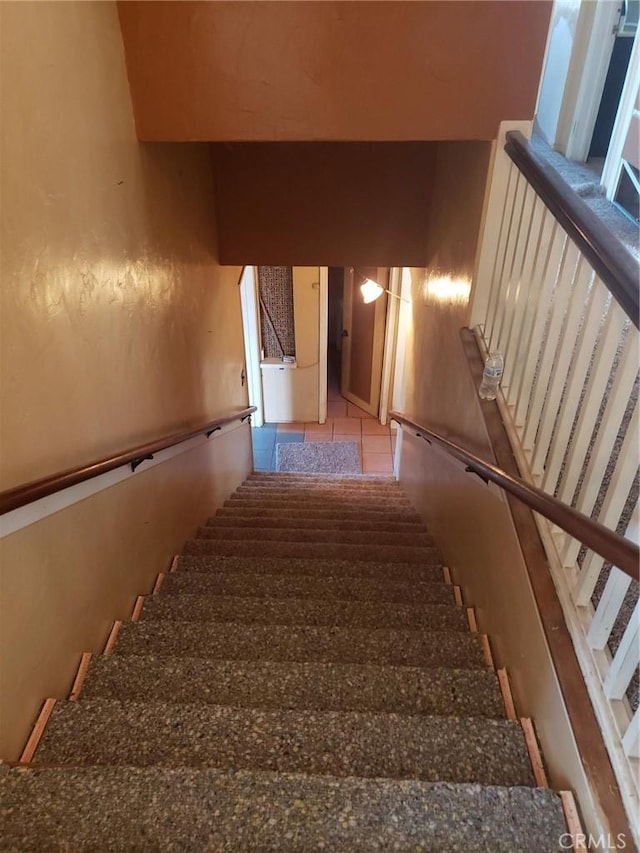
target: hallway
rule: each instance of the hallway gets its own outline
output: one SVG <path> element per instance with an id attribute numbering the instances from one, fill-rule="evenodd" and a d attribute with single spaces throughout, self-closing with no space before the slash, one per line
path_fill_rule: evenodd
<path id="1" fill-rule="evenodd" d="M 276 448 L 278 443 L 319 442 L 352 442 L 356 443 L 363 474 L 391 475 L 393 471 L 393 455 L 395 451 L 395 432 L 347 400 L 340 393 L 340 364 L 338 351 L 330 351 L 329 356 L 327 401 L 327 420 L 324 424 L 314 423 L 289 423 L 267 424 L 262 427 L 252 429 L 254 467 L 256 471 L 276 471 Z"/>

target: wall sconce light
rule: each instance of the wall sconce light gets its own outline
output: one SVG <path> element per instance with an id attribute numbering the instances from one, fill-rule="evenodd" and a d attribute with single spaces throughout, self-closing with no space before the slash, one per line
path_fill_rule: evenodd
<path id="1" fill-rule="evenodd" d="M 364 303 L 368 304 L 373 302 L 382 296 L 385 292 L 399 300 L 411 303 L 411 300 L 400 296 L 385 288 L 370 278 L 366 278 L 355 269 L 354 273 L 364 280 L 360 287 L 360 289 Z"/>

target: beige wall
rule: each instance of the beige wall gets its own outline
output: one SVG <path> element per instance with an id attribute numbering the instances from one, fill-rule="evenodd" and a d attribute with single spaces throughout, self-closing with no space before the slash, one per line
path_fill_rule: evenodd
<path id="1" fill-rule="evenodd" d="M 502 118 L 530 118 L 533 114 L 551 7 L 551 2 L 472 0 L 452 2 L 306 2 L 120 2 L 119 6 L 140 139 L 235 141 L 492 139 Z"/>
<path id="2" fill-rule="evenodd" d="M 217 264 L 209 153 L 205 147 L 137 144 L 116 9 L 112 3 L 2 3 L 2 250 L 1 381 L 2 488 L 8 487 L 76 465 L 247 404 L 240 378 L 243 357 L 237 268 L 222 268 Z M 10 536 L 2 541 L 0 597 L 3 636 L 1 756 L 14 757 L 42 698 L 62 694 L 82 651 L 97 648 L 111 618 L 124 615 L 136 592 L 145 590 L 195 527 L 250 467 L 247 426 Z M 240 451 L 234 468 L 228 464 L 232 445 Z"/>
<path id="3" fill-rule="evenodd" d="M 428 262 L 425 267 L 411 269 L 411 328 L 407 331 L 411 344 L 407 349 L 405 376 L 406 411 L 421 421 L 446 434 L 464 439 L 471 448 L 482 450 L 488 445 L 478 425 L 477 412 L 460 404 L 468 392 L 467 369 L 459 339 L 459 329 L 467 323 L 468 301 L 490 152 L 489 143 L 452 143 L 438 145 L 430 220 L 425 240 Z"/>
<path id="4" fill-rule="evenodd" d="M 445 564 L 450 567 L 454 582 L 461 585 L 464 603 L 475 607 L 479 630 L 489 635 L 496 667 L 507 667 L 518 716 L 532 718 L 539 738 L 552 789 L 575 791 L 588 830 L 598 834 L 606 824 L 606 815 L 599 814 L 587 781 L 548 648 L 518 540 L 507 504 L 495 488 L 486 486 L 475 476 L 464 471 L 465 467 L 423 441 L 404 433 L 400 480 L 441 547 Z M 483 419 L 472 388 L 460 402 L 460 414 L 472 411 L 480 425 Z"/>
<path id="5" fill-rule="evenodd" d="M 508 670 L 519 716 L 533 717 L 553 787 L 575 789 L 590 829 L 596 829 L 593 805 L 549 653 L 524 562 L 507 504 L 493 486 L 487 487 L 460 464 L 426 442 L 403 433 L 400 481 L 435 537 L 457 584 L 461 585 L 465 602 L 476 607 L 479 630 L 489 634 L 496 664 Z M 440 147 L 436 171 L 433 210 L 428 237 L 429 266 L 411 270 L 412 303 L 406 338 L 404 410 L 416 419 L 487 459 L 494 459 L 474 386 L 459 336 L 459 329 L 468 323 L 468 302 L 489 157 L 489 147 L 483 144 L 461 146 L 456 143 Z"/>
<path id="6" fill-rule="evenodd" d="M 227 263 L 285 264 L 343 266 L 392 265 L 418 265 L 426 263 L 425 246 L 437 143 L 244 143 L 212 145 L 216 198 L 219 206 L 218 231 L 221 258 Z"/>

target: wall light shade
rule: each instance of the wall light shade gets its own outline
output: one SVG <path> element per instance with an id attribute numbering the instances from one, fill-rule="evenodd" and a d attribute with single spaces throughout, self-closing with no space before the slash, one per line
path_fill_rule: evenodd
<path id="1" fill-rule="evenodd" d="M 364 303 L 367 304 L 372 302 L 379 298 L 386 290 L 381 285 L 370 279 L 366 279 L 360 287 Z"/>

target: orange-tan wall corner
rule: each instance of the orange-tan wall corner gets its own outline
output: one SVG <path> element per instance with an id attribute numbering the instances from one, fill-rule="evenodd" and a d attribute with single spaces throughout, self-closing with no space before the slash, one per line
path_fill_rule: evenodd
<path id="1" fill-rule="evenodd" d="M 275 141 L 367 141 L 493 139 L 503 118 L 529 119 L 533 116 L 552 3 L 548 2 L 473 0 L 413 2 L 309 2 L 305 0 L 294 2 L 126 2 L 118 3 L 139 137 L 144 140 Z"/>
<path id="2" fill-rule="evenodd" d="M 91 460 L 248 404 L 240 376 L 244 363 L 237 269 L 218 265 L 209 151 L 197 145 L 140 145 L 136 138 L 116 5 L 111 3 L 0 3 L 2 100 L 2 245 L 1 383 L 2 489 Z M 2 539 L 0 569 L 0 627 L 2 631 L 0 756 L 15 759 L 44 697 L 65 695 L 82 651 L 98 651 L 113 618 L 126 618 L 135 595 L 146 592 L 186 539 L 251 467 L 249 430 L 246 425 Z"/>
<path id="3" fill-rule="evenodd" d="M 533 718 L 554 788 L 575 790 L 588 828 L 600 831 L 592 798 L 547 645 L 520 546 L 507 504 L 496 489 L 487 486 L 441 451 L 405 431 L 401 443 L 402 452 L 399 473 L 401 483 L 430 528 L 457 583 L 461 586 L 465 603 L 475 607 L 480 632 L 489 633 L 496 666 L 507 667 L 519 716 Z M 427 239 L 429 262 L 425 267 L 404 272 L 411 277 L 412 304 L 406 313 L 404 375 L 402 408 L 412 417 L 491 461 L 495 460 L 458 331 L 468 323 L 469 300 L 490 155 L 489 145 L 464 146 L 453 143 L 440 148 L 435 180 L 433 210 Z"/>

